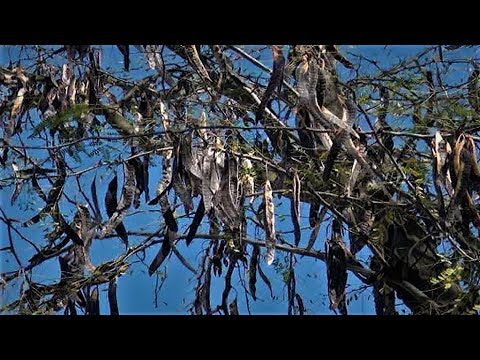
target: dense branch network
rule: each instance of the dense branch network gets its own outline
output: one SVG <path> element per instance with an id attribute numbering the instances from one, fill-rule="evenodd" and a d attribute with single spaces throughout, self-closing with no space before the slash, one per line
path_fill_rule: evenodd
<path id="1" fill-rule="evenodd" d="M 156 254 L 147 266 L 149 275 L 162 276 L 162 267 L 174 256 L 197 279 L 190 311 L 195 314 L 234 314 L 257 299 L 257 276 L 272 292 L 272 284 L 261 266 L 283 267 L 290 314 L 309 312 L 298 285 L 296 267 L 307 256 L 325 263 L 330 309 L 346 315 L 353 290 L 348 288 L 348 273 L 353 273 L 362 283 L 372 288 L 377 314 L 396 314 L 399 299 L 415 314 L 463 314 L 478 311 L 478 248 L 480 173 L 477 162 L 479 88 L 477 64 L 461 55 L 462 49 L 430 47 L 386 68 L 360 53 L 343 54 L 336 45 L 300 45 L 261 47 L 174 45 L 117 46 L 124 67 L 116 72 L 108 64 L 105 47 L 67 45 L 57 48 L 20 46 L 10 64 L 0 66 L 0 117 L 3 139 L 0 145 L 1 191 L 12 192 L 9 208 L 0 209 L 8 243 L 0 251 L 13 256 L 16 267 L 0 273 L 0 286 L 6 291 L 20 285 L 20 296 L 2 307 L 5 312 L 36 313 L 99 314 L 99 288 L 107 286 L 111 314 L 118 314 L 117 281 L 146 250 Z M 111 260 L 98 264 L 91 260 L 95 242 L 119 238 L 125 246 Z M 58 262 L 59 276 L 55 283 L 43 283 L 31 274 L 53 258 Z M 160 225 L 147 232 L 127 225 L 129 217 L 138 217 L 154 215 Z M 28 195 L 42 208 L 27 219 L 18 212 Z M 225 278 L 221 299 L 212 299 L 211 288 L 215 277 Z M 190 243 L 205 242 L 200 256 L 189 256 Z M 46 236 L 31 238 L 26 228 L 44 229 Z M 26 243 L 33 255 L 24 260 L 19 251 Z M 159 178 L 155 195 L 149 190 L 151 177 Z M 290 214 L 285 214 L 279 198 L 290 202 Z M 280 226 L 279 218 L 286 215 L 292 225 Z M 239 291 L 245 292 L 245 305 L 240 300 Z"/>

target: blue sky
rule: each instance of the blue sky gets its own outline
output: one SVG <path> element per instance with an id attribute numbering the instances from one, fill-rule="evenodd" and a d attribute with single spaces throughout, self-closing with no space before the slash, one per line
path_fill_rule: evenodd
<path id="1" fill-rule="evenodd" d="M 119 309 L 121 314 L 186 314 L 194 299 L 196 277 L 184 267 L 174 255 L 158 269 L 167 274 L 167 279 L 158 295 L 158 308 L 154 305 L 156 276 L 149 277 L 147 267 L 158 250 L 158 245 L 147 250 L 145 259 L 131 258 L 134 262 L 127 273 L 119 279 L 118 286 Z M 297 258 L 296 272 L 297 278 L 297 292 L 302 295 L 308 314 L 331 314 L 327 293 L 326 269 L 323 262 L 310 258 Z M 268 288 L 258 278 L 257 285 L 257 301 L 249 300 L 252 314 L 287 314 L 286 287 L 275 266 L 267 266 L 262 259 L 260 264 L 272 283 L 275 299 L 271 299 Z M 377 60 L 380 66 L 385 68 L 421 50 L 423 46 L 356 46 L 343 45 L 343 53 L 361 54 Z M 24 191 L 14 206 L 10 206 L 10 198 L 14 189 L 11 185 L 1 190 L 0 204 L 9 217 L 24 221 L 35 215 L 44 204 L 34 193 Z M 123 64 L 119 51 L 114 46 L 102 46 L 104 66 L 118 71 L 119 76 L 137 78 L 148 74 L 143 70 L 138 70 L 146 63 L 132 46 L 132 70 L 128 75 L 121 71 Z M 139 209 L 131 210 L 124 223 L 127 229 L 152 231 L 158 228 L 161 217 L 161 212 L 143 212 L 154 208 L 144 204 L 143 198 Z M 90 185 L 96 173 L 100 205 L 105 215 L 103 201 L 108 182 L 112 179 L 116 167 L 120 184 L 123 180 L 121 165 L 89 172 L 81 177 L 82 188 L 89 194 Z M 97 265 L 120 254 L 124 248 L 119 239 L 113 238 L 94 242 L 91 253 L 93 263 Z M 371 290 L 358 291 L 358 299 L 351 302 L 348 309 L 350 314 L 375 314 Z M 51 282 L 58 282 L 59 272 L 58 260 L 54 259 L 44 263 L 32 272 L 34 279 Z M 208 245 L 207 241 L 195 240 L 188 249 L 182 242 L 178 247 L 181 253 L 193 264 L 197 264 L 204 248 Z M 24 265 L 35 252 L 29 245 L 14 234 L 14 244 Z M 221 303 L 224 279 L 212 277 L 212 308 Z M 243 289 L 237 283 L 246 275 L 236 270 L 232 283 L 238 290 L 239 309 L 242 314 L 247 313 Z M 41 224 L 25 228 L 19 228 L 22 234 L 36 243 L 42 244 Z M 20 290 L 21 281 L 17 281 L 15 286 L 9 287 L 0 294 L 0 304 L 8 303 L 17 297 Z M 16 264 L 12 256 L 3 250 L 0 254 L 0 272 L 16 269 Z M 150 194 L 154 193 L 162 171 L 160 162 L 156 159 L 156 166 L 150 169 Z M 107 160 L 108 153 L 90 158 L 83 157 L 82 163 L 73 163 L 78 171 L 102 160 Z M 11 56 L 15 59 L 17 49 L 9 47 L 0 47 L 0 64 L 7 65 Z M 285 199 L 277 200 L 277 214 L 290 214 L 290 202 Z M 324 240 L 330 235 L 328 227 L 323 226 L 314 249 L 323 250 Z M 100 288 L 102 314 L 109 314 L 106 287 Z M 73 219 L 74 206 L 63 200 L 61 206 L 67 219 Z M 0 222 L 0 248 L 8 245 L 7 230 L 4 224 Z M 362 283 L 349 273 L 348 286 L 349 291 L 362 288 Z M 65 192 L 73 199 L 83 201 L 73 186 L 67 186 Z M 302 205 L 302 227 L 308 228 L 308 205 Z M 291 230 L 290 222 L 277 218 L 278 230 Z M 29 156 L 45 159 L 45 154 L 40 150 L 29 150 Z M 266 65 L 271 66 L 271 52 L 264 52 L 261 59 Z M 310 233 L 310 229 L 303 231 L 300 246 L 307 244 Z M 278 264 L 284 263 L 287 254 L 277 251 Z M 0 178 L 11 176 L 11 167 L 5 170 L 0 169 Z M 142 241 L 143 237 L 130 236 L 130 244 L 134 245 Z M 113 144 L 124 153 L 130 149 L 118 142 Z M 371 64 L 364 63 L 362 71 L 376 71 Z M 354 75 L 349 70 L 342 70 L 341 77 L 350 78 Z M 180 233 L 186 229 L 190 222 L 181 222 Z M 359 256 L 366 260 L 370 253 L 365 249 Z M 252 227 L 249 231 L 249 237 L 258 238 Z M 475 56 L 474 50 L 467 49 L 468 56 Z M 42 145 L 31 139 L 29 145 Z M 230 301 L 235 297 L 235 291 L 231 290 Z M 30 191 L 30 184 L 24 187 Z"/>

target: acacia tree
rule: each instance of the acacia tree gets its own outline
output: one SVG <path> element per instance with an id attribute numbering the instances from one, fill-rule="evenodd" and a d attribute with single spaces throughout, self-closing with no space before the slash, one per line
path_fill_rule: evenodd
<path id="1" fill-rule="evenodd" d="M 2 257 L 12 259 L 10 266 L 2 265 L 0 280 L 3 291 L 16 289 L 18 297 L 2 305 L 4 313 L 100 313 L 99 287 L 106 286 L 111 314 L 118 314 L 117 279 L 127 273 L 132 261 L 150 256 L 147 273 L 168 281 L 161 267 L 176 257 L 197 279 L 189 310 L 194 314 L 238 314 L 241 303 L 257 300 L 257 277 L 271 288 L 271 283 L 261 267 L 278 265 L 279 254 L 286 254 L 283 271 L 289 315 L 309 311 L 297 287 L 296 266 L 309 257 L 326 263 L 330 308 L 341 314 L 348 314 L 347 280 L 350 273 L 372 290 L 377 314 L 396 314 L 399 300 L 414 314 L 471 314 L 479 310 L 478 248 L 480 173 L 477 162 L 479 96 L 477 63 L 464 53 L 472 48 L 431 46 L 396 61 L 384 61 L 389 49 L 378 58 L 369 58 L 361 51 L 343 52 L 335 45 L 239 46 L 154 45 L 112 46 L 67 45 L 9 47 L 9 62 L 0 66 L 0 118 L 3 137 L 0 147 L 3 234 Z M 125 245 L 111 258 L 94 261 L 94 243 L 118 240 Z M 54 262 L 59 275 L 46 278 L 42 265 Z M 221 297 L 211 296 L 212 283 L 221 279 Z M 142 219 L 154 217 L 153 228 L 145 229 Z M 202 242 L 191 257 L 192 243 Z M 154 193 L 150 188 L 152 180 L 159 182 Z M 31 256 L 23 257 L 20 250 L 28 248 Z"/>

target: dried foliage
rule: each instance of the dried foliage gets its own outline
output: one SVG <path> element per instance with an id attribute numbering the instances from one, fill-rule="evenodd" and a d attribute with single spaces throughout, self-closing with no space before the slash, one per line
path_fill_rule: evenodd
<path id="1" fill-rule="evenodd" d="M 0 288 L 18 294 L 1 308 L 3 312 L 37 314 L 100 314 L 101 289 L 107 290 L 111 315 L 123 313 L 117 294 L 117 280 L 136 265 L 155 277 L 158 292 L 168 276 L 169 259 L 176 259 L 195 276 L 190 311 L 194 314 L 250 314 L 251 301 L 265 300 L 266 293 L 275 298 L 274 291 L 285 291 L 289 314 L 305 314 L 321 299 L 308 299 L 298 278 L 303 257 L 310 257 L 326 264 L 311 270 L 327 279 L 330 310 L 345 315 L 356 292 L 348 275 L 353 274 L 372 292 L 377 314 L 397 314 L 400 301 L 412 314 L 471 314 L 479 310 L 478 233 L 480 229 L 480 170 L 478 164 L 479 65 L 464 54 L 471 48 L 430 46 L 397 62 L 369 58 L 358 49 L 328 45 L 251 46 L 195 45 L 118 45 L 110 51 L 108 46 L 69 45 L 61 46 L 12 46 L 10 63 L 0 64 L 0 167 L 0 188 L 11 199 L 0 211 L 5 241 L 0 253 L 13 259 L 0 275 Z M 97 263 L 92 253 L 100 240 L 117 252 L 107 261 Z M 39 275 L 49 259 L 54 259 L 60 271 L 53 281 Z M 284 288 L 278 288 L 272 274 L 283 280 Z M 125 245 L 115 248 L 115 237 Z M 154 181 L 157 192 L 149 196 Z M 211 290 L 222 285 L 221 293 Z"/>

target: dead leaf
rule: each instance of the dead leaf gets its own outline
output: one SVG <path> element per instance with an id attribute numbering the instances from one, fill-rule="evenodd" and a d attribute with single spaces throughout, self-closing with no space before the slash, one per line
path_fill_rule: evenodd
<path id="1" fill-rule="evenodd" d="M 88 315 L 100 315 L 100 310 L 99 295 L 98 286 L 96 286 L 92 291 L 92 292 L 88 300 L 88 305 L 89 303 L 88 310 Z"/>
<path id="2" fill-rule="evenodd" d="M 127 161 L 134 167 L 136 189 L 135 193 L 134 202 L 133 201 L 134 208 L 138 208 L 140 205 L 140 197 L 148 188 L 148 179 L 145 179 L 145 164 L 138 158 L 134 158 Z M 148 175 L 148 169 L 147 172 Z"/>
<path id="3" fill-rule="evenodd" d="M 270 281 L 263 271 L 259 263 L 257 268 L 258 270 L 258 272 L 261 278 L 267 286 L 269 289 L 271 298 L 274 299 L 273 290 L 272 285 Z"/>
<path id="4" fill-rule="evenodd" d="M 113 179 L 110 182 L 108 186 L 107 191 L 105 198 L 105 203 L 107 215 L 110 217 L 113 215 L 116 210 L 118 204 L 117 200 L 118 178 L 116 174 Z"/>
<path id="5" fill-rule="evenodd" d="M 164 64 L 160 55 L 160 50 L 158 45 L 146 45 L 144 46 L 148 64 L 151 69 L 155 69 L 163 74 L 164 68 Z"/>
<path id="6" fill-rule="evenodd" d="M 327 241 L 325 245 L 327 272 L 329 295 L 332 310 L 339 309 L 342 314 L 346 314 L 345 295 L 345 291 L 348 275 L 346 261 L 347 255 L 345 251 L 345 247 L 340 243 L 343 242 L 339 230 L 334 229 L 339 227 L 339 223 L 335 224 L 336 220 L 335 219 L 333 226 L 333 234 L 332 239 Z"/>
<path id="7" fill-rule="evenodd" d="M 110 311 L 110 315 L 119 315 L 119 311 L 117 297 L 117 279 L 115 278 L 109 282 L 108 291 L 108 296 Z"/>
<path id="8" fill-rule="evenodd" d="M 158 185 L 157 192 L 157 196 L 148 203 L 150 205 L 156 205 L 165 195 L 169 191 L 172 186 L 173 168 L 173 159 L 172 161 L 173 154 L 173 150 L 168 150 L 164 155 L 162 168 L 163 166 L 162 178 Z"/>
<path id="9" fill-rule="evenodd" d="M 260 253 L 260 247 L 257 245 L 253 245 L 253 248 L 251 257 L 248 271 L 249 279 L 249 288 L 250 294 L 256 302 L 257 297 L 256 296 L 256 282 L 257 280 L 256 276 L 257 270 L 258 260 Z"/>
<path id="10" fill-rule="evenodd" d="M 354 68 L 354 66 L 348 59 L 347 60 L 343 54 L 341 54 L 336 45 L 326 45 L 325 48 L 328 51 L 333 55 L 334 59 L 338 61 L 347 68 L 352 69 Z"/>
<path id="11" fill-rule="evenodd" d="M 230 315 L 240 315 L 238 309 L 237 298 L 236 298 L 230 303 L 229 307 Z"/>
<path id="12" fill-rule="evenodd" d="M 19 177 L 19 168 L 17 164 L 13 162 L 12 165 L 14 171 L 15 181 L 15 189 L 11 197 L 11 205 L 13 205 L 17 199 L 20 194 L 24 184 L 25 180 L 24 178 Z"/>
<path id="13" fill-rule="evenodd" d="M 189 245 L 195 236 L 205 214 L 205 206 L 203 200 L 204 199 L 201 199 L 197 208 L 197 210 L 190 226 L 189 231 L 186 238 L 186 245 L 189 246 Z"/>
<path id="14" fill-rule="evenodd" d="M 304 315 L 306 311 L 303 301 L 301 297 L 297 292 L 295 295 L 295 300 L 296 298 L 299 314 L 300 315 Z"/>
<path id="15" fill-rule="evenodd" d="M 150 276 L 154 274 L 156 271 L 162 264 L 171 252 L 171 247 L 169 238 L 167 234 L 164 238 L 161 247 L 159 251 L 150 265 L 149 268 L 148 272 Z"/>
<path id="16" fill-rule="evenodd" d="M 129 45 L 117 45 L 117 47 L 122 54 L 123 55 L 124 63 L 124 67 L 125 71 L 129 71 L 130 67 L 130 56 Z"/>
<path id="17" fill-rule="evenodd" d="M 19 113 L 21 108 L 24 101 L 25 95 L 27 91 L 25 88 L 21 88 L 18 92 L 15 100 L 12 107 L 11 114 L 11 121 L 15 121 L 17 116 Z"/>
<path id="18" fill-rule="evenodd" d="M 110 213 L 109 219 L 101 231 L 99 235 L 101 239 L 110 234 L 114 228 L 124 244 L 128 249 L 128 236 L 122 222 L 134 200 L 136 191 L 137 189 L 135 185 L 135 168 L 130 162 L 124 162 L 124 184 L 121 198 L 115 209 L 113 207 L 116 201 L 116 188 L 117 184 L 116 176 L 109 185 L 109 189 L 105 198 L 105 202 L 107 209 L 107 214 Z M 111 213 L 112 209 L 115 212 Z"/>
<path id="19" fill-rule="evenodd" d="M 283 46 L 272 45 L 273 61 L 273 68 L 271 76 L 268 84 L 261 101 L 257 109 L 256 116 L 256 121 L 257 123 L 262 121 L 265 108 L 268 104 L 276 88 L 279 93 L 283 82 L 283 76 L 285 64 L 285 58 L 283 54 Z"/>
<path id="20" fill-rule="evenodd" d="M 254 178 L 251 173 L 253 168 L 252 162 L 248 159 L 243 157 L 242 162 L 242 169 L 243 173 L 240 179 L 244 188 L 244 195 L 247 196 L 251 196 L 249 201 L 251 205 L 254 201 L 254 197 L 249 195 L 251 195 L 254 193 L 255 189 Z"/>
<path id="21" fill-rule="evenodd" d="M 193 66 L 194 68 L 204 81 L 207 81 L 208 83 L 212 83 L 212 81 L 205 66 L 201 60 L 200 57 L 198 50 L 196 45 L 185 45 L 187 56 L 190 62 Z"/>
<path id="22" fill-rule="evenodd" d="M 301 209 L 301 181 L 299 177 L 297 172 L 295 170 L 293 178 L 293 194 L 292 198 L 293 202 L 292 204 L 293 210 L 293 214 L 295 234 L 295 244 L 297 247 L 301 239 L 300 219 Z"/>
<path id="23" fill-rule="evenodd" d="M 91 191 L 94 208 L 94 214 L 96 223 L 99 224 L 102 222 L 102 218 L 98 200 L 96 188 L 96 173 L 91 184 Z"/>

